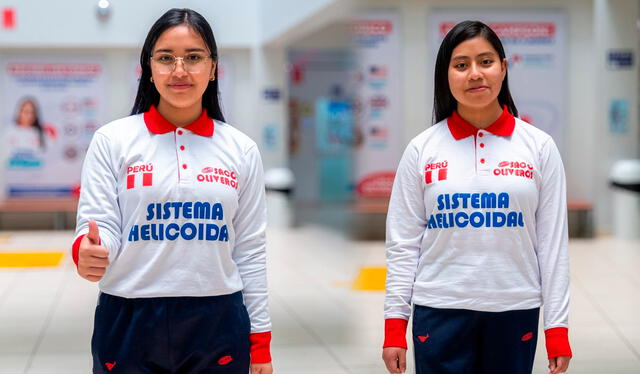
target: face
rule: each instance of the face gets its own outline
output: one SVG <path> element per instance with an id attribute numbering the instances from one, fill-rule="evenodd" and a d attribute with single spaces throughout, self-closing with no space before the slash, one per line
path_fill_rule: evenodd
<path id="1" fill-rule="evenodd" d="M 35 108 L 34 104 L 30 101 L 25 101 L 22 105 L 19 112 L 18 117 L 18 124 L 22 126 L 33 126 L 36 118 Z"/>
<path id="2" fill-rule="evenodd" d="M 497 52 L 489 42 L 482 37 L 475 37 L 459 44 L 453 51 L 448 70 L 448 79 L 451 92 L 458 103 L 458 107 L 462 106 L 468 109 L 482 109 L 498 103 L 497 98 L 501 89 L 506 73 L 506 58 L 501 61 Z"/>
<path id="3" fill-rule="evenodd" d="M 216 63 L 210 57 L 210 52 L 201 36 L 195 31 L 186 25 L 180 25 L 168 29 L 160 35 L 152 50 L 151 70 L 154 84 L 160 95 L 160 105 L 167 106 L 177 109 L 186 109 L 202 105 L 202 97 L 210 80 L 214 78 Z M 171 60 L 172 56 L 182 58 L 177 60 L 174 67 L 172 63 L 166 64 Z M 192 63 L 199 58 L 203 59 L 196 64 Z"/>

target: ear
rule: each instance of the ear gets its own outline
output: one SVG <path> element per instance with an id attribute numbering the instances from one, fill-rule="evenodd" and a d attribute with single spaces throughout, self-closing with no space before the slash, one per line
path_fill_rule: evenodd
<path id="1" fill-rule="evenodd" d="M 501 64 L 501 71 L 506 74 L 508 62 L 507 64 L 507 59 L 506 57 L 502 59 Z"/>
<path id="2" fill-rule="evenodd" d="M 212 66 L 209 79 L 211 81 L 215 79 L 215 72 L 217 68 L 217 61 L 213 60 L 212 61 Z"/>

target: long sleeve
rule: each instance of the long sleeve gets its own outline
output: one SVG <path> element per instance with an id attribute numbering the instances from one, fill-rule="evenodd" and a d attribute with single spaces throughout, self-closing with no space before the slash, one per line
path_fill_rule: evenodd
<path id="1" fill-rule="evenodd" d="M 399 321 L 393 322 L 389 320 L 409 320 L 411 313 L 411 304 L 412 294 L 419 258 L 421 244 L 427 222 L 424 201 L 424 194 L 419 164 L 419 151 L 413 144 L 409 144 L 404 153 L 399 165 L 395 178 L 388 210 L 386 236 L 387 278 L 386 282 L 385 311 L 386 326 L 385 337 L 385 346 L 406 346 L 405 335 L 402 330 L 406 328 L 406 324 Z"/>
<path id="2" fill-rule="evenodd" d="M 111 261 L 117 253 L 121 244 L 122 218 L 118 202 L 117 187 L 117 175 L 114 169 L 109 140 L 106 136 L 98 132 L 94 136 L 89 146 L 84 162 L 82 170 L 80 195 L 78 205 L 75 238 L 75 243 L 79 244 L 79 239 L 88 232 L 88 220 L 95 220 L 99 228 L 101 242 L 109 251 Z"/>
<path id="3" fill-rule="evenodd" d="M 266 202 L 262 163 L 258 149 L 254 144 L 245 152 L 243 176 L 240 187 L 238 211 L 233 221 L 236 235 L 236 242 L 233 251 L 233 258 L 237 265 L 243 284 L 243 297 L 250 317 L 252 338 L 252 362 L 270 362 L 269 344 L 271 324 L 268 309 L 266 262 Z"/>
<path id="4" fill-rule="evenodd" d="M 549 139 L 543 146 L 540 153 L 541 169 L 541 182 L 538 206 L 536 213 L 536 229 L 537 243 L 536 250 L 539 263 L 544 314 L 544 325 L 547 341 L 547 349 L 550 357 L 556 357 L 560 355 L 571 355 L 567 334 L 569 305 L 569 269 L 566 188 L 566 183 L 563 165 L 559 152 L 553 140 Z"/>

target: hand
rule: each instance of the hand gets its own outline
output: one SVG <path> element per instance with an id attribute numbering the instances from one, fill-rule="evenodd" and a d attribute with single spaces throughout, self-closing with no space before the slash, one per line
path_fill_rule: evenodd
<path id="1" fill-rule="evenodd" d="M 562 356 L 558 357 L 549 359 L 549 365 L 548 367 L 550 370 L 549 374 L 559 374 L 564 373 L 567 371 L 569 364 L 571 358 L 567 356 Z"/>
<path id="2" fill-rule="evenodd" d="M 273 372 L 272 364 L 270 363 L 261 363 L 259 364 L 251 364 L 250 368 L 251 368 L 250 372 L 252 373 L 250 374 L 272 374 Z"/>
<path id="3" fill-rule="evenodd" d="M 77 270 L 80 276 L 90 281 L 95 282 L 99 281 L 103 276 L 109 263 L 109 253 L 107 249 L 99 244 L 100 243 L 99 230 L 96 222 L 92 220 L 89 223 L 89 233 L 81 240 L 78 255 L 78 265 Z"/>
<path id="4" fill-rule="evenodd" d="M 383 349 L 382 359 L 385 363 L 387 369 L 390 373 L 395 374 L 400 374 L 406 372 L 406 349 L 398 347 L 387 347 Z"/>

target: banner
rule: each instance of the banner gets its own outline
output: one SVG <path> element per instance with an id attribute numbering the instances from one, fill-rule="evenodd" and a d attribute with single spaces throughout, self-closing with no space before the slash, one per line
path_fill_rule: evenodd
<path id="1" fill-rule="evenodd" d="M 357 65 L 356 78 L 356 97 L 355 101 L 356 125 L 362 140 L 354 155 L 354 170 L 356 182 L 356 196 L 365 198 L 390 197 L 395 171 L 402 153 L 402 135 L 403 121 L 402 117 L 401 68 L 401 44 L 399 32 L 400 18 L 396 12 L 384 11 L 371 11 L 359 15 L 352 25 L 355 59 Z"/>
<path id="2" fill-rule="evenodd" d="M 521 119 L 541 129 L 553 137 L 560 150 L 564 150 L 564 140 L 567 123 L 565 107 L 566 87 L 567 83 L 565 66 L 567 45 L 566 46 L 567 18 L 561 11 L 529 10 L 491 11 L 443 10 L 434 11 L 429 19 L 432 53 L 429 60 L 432 72 L 438 49 L 446 33 L 460 21 L 469 20 L 481 20 L 494 30 L 503 43 L 508 63 L 509 87 Z"/>
<path id="3" fill-rule="evenodd" d="M 82 164 L 86 150 L 94 133 L 104 120 L 105 76 L 102 60 L 95 58 L 22 57 L 3 60 L 4 84 L 3 132 L 4 146 L 4 197 L 33 197 L 43 198 L 71 196 L 78 192 Z"/>

